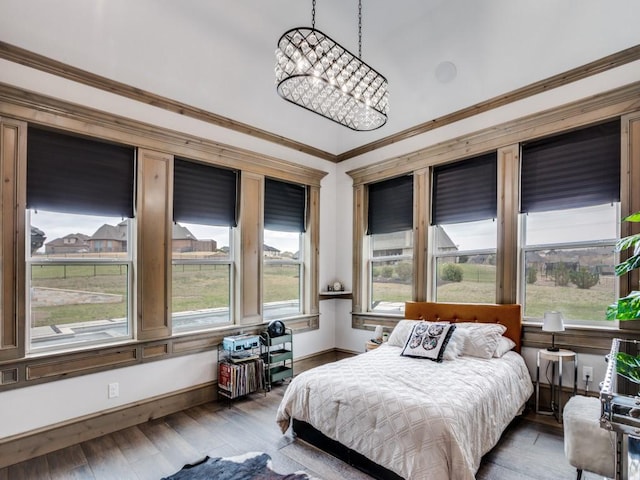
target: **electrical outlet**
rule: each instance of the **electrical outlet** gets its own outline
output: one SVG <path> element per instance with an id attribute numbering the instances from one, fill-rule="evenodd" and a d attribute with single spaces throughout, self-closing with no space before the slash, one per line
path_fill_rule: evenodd
<path id="1" fill-rule="evenodd" d="M 589 377 L 589 381 L 593 381 L 593 367 L 589 366 L 583 366 L 582 373 L 583 381 L 587 381 L 587 376 Z"/>
<path id="2" fill-rule="evenodd" d="M 119 383 L 115 382 L 117 383 L 109 383 L 108 386 L 108 397 L 109 399 L 116 398 L 119 396 Z"/>

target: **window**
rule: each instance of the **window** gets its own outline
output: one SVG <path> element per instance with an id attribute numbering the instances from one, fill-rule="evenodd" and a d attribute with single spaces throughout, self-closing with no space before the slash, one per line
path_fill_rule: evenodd
<path id="1" fill-rule="evenodd" d="M 617 262 L 614 247 L 619 234 L 620 213 L 620 125 L 615 121 L 523 145 L 521 206 L 523 231 L 522 287 L 525 316 L 531 319 L 541 319 L 545 311 L 556 310 L 562 312 L 564 319 L 572 323 L 592 324 L 604 320 L 606 307 L 617 299 L 617 280 L 614 273 L 614 266 Z"/>
<path id="2" fill-rule="evenodd" d="M 306 227 L 307 187 L 265 178 L 263 269 L 263 305 L 265 318 L 274 318 L 302 314 L 302 297 L 304 270 L 303 238 Z"/>
<path id="3" fill-rule="evenodd" d="M 27 306 L 29 349 L 33 351 L 64 349 L 73 346 L 108 343 L 132 337 L 131 295 L 133 274 L 132 229 L 135 154 L 133 148 L 114 145 L 30 127 L 28 134 L 27 183 L 27 250 Z"/>
<path id="4" fill-rule="evenodd" d="M 435 301 L 477 303 L 494 303 L 496 299 L 496 266 L 497 226 L 495 220 L 497 213 L 497 161 L 495 152 L 482 156 L 434 168 L 433 177 L 431 242 L 434 262 L 433 267 L 434 280 L 433 284 Z"/>
<path id="5" fill-rule="evenodd" d="M 399 313 L 404 310 L 404 302 L 412 299 L 413 281 L 413 176 L 404 176 L 368 185 L 368 223 L 367 236 L 369 248 L 368 274 L 369 280 L 369 310 L 376 312 L 392 312 Z"/>
<path id="6" fill-rule="evenodd" d="M 232 311 L 233 259 L 233 230 L 236 225 L 236 212 L 237 172 L 176 158 L 174 162 L 174 205 L 172 239 L 172 332 L 188 331 L 233 323 Z"/>

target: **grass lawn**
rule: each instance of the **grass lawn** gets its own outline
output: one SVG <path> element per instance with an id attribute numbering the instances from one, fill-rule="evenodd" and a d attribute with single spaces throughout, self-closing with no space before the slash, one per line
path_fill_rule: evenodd
<path id="1" fill-rule="evenodd" d="M 60 300 L 62 294 L 50 289 L 42 301 L 32 301 L 33 326 L 56 325 L 126 317 L 127 311 L 126 265 L 38 265 L 32 267 L 32 286 L 78 293 L 80 300 Z M 526 284 L 526 305 L 525 316 L 541 319 L 545 311 L 560 310 L 567 319 L 604 320 L 606 306 L 615 301 L 615 277 L 601 276 L 598 284 L 587 290 L 581 290 L 574 286 L 555 286 L 552 280 L 539 277 L 535 284 Z M 173 290 L 172 305 L 173 311 L 179 312 L 229 306 L 229 265 L 178 265 L 173 268 L 172 284 Z M 495 303 L 495 265 L 459 264 L 463 271 L 463 281 L 439 284 L 437 292 L 437 301 L 476 303 Z M 264 265 L 264 303 L 290 300 L 299 298 L 298 265 Z M 402 302 L 412 298 L 412 284 L 393 282 L 373 282 L 373 299 L 378 302 Z M 106 301 L 100 298 L 101 294 L 109 297 Z"/>
<path id="2" fill-rule="evenodd" d="M 542 318 L 545 311 L 555 310 L 561 311 L 566 319 L 593 320 L 604 320 L 607 306 L 615 301 L 615 277 L 601 276 L 598 284 L 589 289 L 579 289 L 573 284 L 566 286 L 555 286 L 552 280 L 541 278 L 534 284 L 526 284 L 526 308 L 524 313 L 526 317 Z M 495 265 L 457 264 L 463 269 L 463 281 L 440 284 L 437 289 L 437 301 L 448 302 L 481 303 L 494 303 L 496 294 Z M 411 285 L 394 283 L 374 282 L 373 287 L 375 301 L 400 302 L 411 299 Z"/>
<path id="3" fill-rule="evenodd" d="M 126 265 L 96 265 L 40 265 L 32 267 L 32 287 L 41 287 L 38 293 L 39 301 L 32 301 L 32 326 L 62 325 L 64 324 L 127 317 L 127 298 Z M 229 306 L 229 265 L 177 265 L 173 267 L 172 282 L 172 311 L 179 312 Z M 299 289 L 298 266 L 284 265 L 264 266 L 264 303 L 299 299 Z M 102 296 L 110 298 L 103 301 Z"/>

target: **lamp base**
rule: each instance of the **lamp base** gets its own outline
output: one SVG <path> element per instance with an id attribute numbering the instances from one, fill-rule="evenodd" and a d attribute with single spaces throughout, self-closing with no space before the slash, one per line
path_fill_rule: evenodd
<path id="1" fill-rule="evenodd" d="M 558 352 L 560 350 L 559 347 L 548 347 L 546 350 L 550 352 Z"/>

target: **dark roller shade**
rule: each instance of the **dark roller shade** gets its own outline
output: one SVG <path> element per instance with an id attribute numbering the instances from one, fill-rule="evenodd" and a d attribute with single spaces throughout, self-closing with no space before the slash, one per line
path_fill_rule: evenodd
<path id="1" fill-rule="evenodd" d="M 611 122 L 586 128 L 523 145 L 522 152 L 521 187 L 521 213 L 529 212 L 559 210 L 617 202 L 620 200 L 620 121 L 616 120 Z"/>
<path id="2" fill-rule="evenodd" d="M 306 229 L 306 212 L 307 190 L 305 186 L 298 185 L 270 179 L 265 179 L 264 227 L 266 230 L 290 232 L 304 232 Z"/>
<path id="3" fill-rule="evenodd" d="M 134 214 L 135 152 L 133 147 L 121 146 L 85 138 L 30 127 L 28 131 L 27 144 L 27 208 L 65 213 L 97 215 L 132 218 Z"/>
<path id="4" fill-rule="evenodd" d="M 409 230 L 413 228 L 413 175 L 394 178 L 368 185 L 368 223 L 367 234 L 381 234 Z"/>
<path id="5" fill-rule="evenodd" d="M 497 218 L 497 154 L 493 152 L 484 155 L 446 165 L 435 167 L 433 174 L 432 209 L 432 225 L 440 225 L 476 221 Z"/>
<path id="6" fill-rule="evenodd" d="M 238 175 L 236 171 L 198 163 L 182 159 L 174 158 L 174 180 L 173 221 L 218 226 L 236 226 L 237 186 Z"/>

